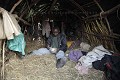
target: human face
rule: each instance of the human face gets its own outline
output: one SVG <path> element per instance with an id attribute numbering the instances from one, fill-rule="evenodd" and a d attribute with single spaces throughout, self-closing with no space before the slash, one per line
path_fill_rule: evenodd
<path id="1" fill-rule="evenodd" d="M 58 29 L 54 29 L 53 31 L 53 35 L 56 36 L 59 34 L 59 30 Z"/>

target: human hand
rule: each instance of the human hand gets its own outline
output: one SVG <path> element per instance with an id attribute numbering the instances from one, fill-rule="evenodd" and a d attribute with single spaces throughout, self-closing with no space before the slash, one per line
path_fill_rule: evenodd
<path id="1" fill-rule="evenodd" d="M 49 47 L 51 48 L 49 49 L 51 53 L 57 53 L 58 49 L 56 48 Z"/>

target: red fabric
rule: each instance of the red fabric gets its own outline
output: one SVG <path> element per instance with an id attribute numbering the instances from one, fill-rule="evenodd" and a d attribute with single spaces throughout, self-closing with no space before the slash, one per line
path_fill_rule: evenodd
<path id="1" fill-rule="evenodd" d="M 114 53 L 113 56 L 120 56 L 120 54 L 118 53 Z"/>
<path id="2" fill-rule="evenodd" d="M 112 67 L 110 63 L 106 63 L 107 68 L 112 69 Z"/>

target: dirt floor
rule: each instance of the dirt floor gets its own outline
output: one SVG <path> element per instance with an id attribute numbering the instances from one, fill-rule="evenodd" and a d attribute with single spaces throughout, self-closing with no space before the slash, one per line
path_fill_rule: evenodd
<path id="1" fill-rule="evenodd" d="M 10 52 L 9 55 L 9 60 L 5 65 L 5 80 L 104 80 L 103 77 L 103 72 L 93 69 L 90 69 L 88 74 L 86 75 L 79 75 L 78 71 L 75 68 L 76 63 L 73 62 L 69 60 L 68 59 L 66 64 L 63 68 L 59 69 L 56 69 L 56 61 L 55 56 L 51 54 L 38 56 L 34 55 L 26 55 L 24 59 L 21 59 L 16 56 L 14 52 Z M 43 45 L 41 46 L 39 42 L 35 41 L 31 41 L 33 42 L 27 42 L 26 51 L 25 49 L 26 53 L 32 52 L 30 51 L 34 50 L 39 49 L 39 48 L 44 46 Z"/>

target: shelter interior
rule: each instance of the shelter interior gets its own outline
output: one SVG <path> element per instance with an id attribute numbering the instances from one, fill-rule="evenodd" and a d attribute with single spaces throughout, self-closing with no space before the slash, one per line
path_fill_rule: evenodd
<path id="1" fill-rule="evenodd" d="M 60 28 L 60 32 L 66 35 L 68 43 L 69 42 L 75 42 L 77 43 L 72 45 L 74 46 L 80 46 L 77 42 L 85 42 L 92 46 L 92 48 L 91 49 L 96 46 L 102 45 L 108 50 L 112 52 L 119 53 L 120 51 L 120 30 L 119 32 L 120 26 L 120 0 L 0 0 L 0 25 L 0 29 L 2 29 L 1 27 L 3 25 L 1 20 L 2 18 L 3 20 L 4 26 L 10 26 L 9 23 L 4 23 L 8 19 L 4 15 L 2 16 L 4 10 L 8 12 L 8 15 L 14 15 L 15 18 L 19 25 L 20 25 L 21 31 L 25 37 L 25 39 L 27 46 L 26 53 L 28 53 L 32 51 L 33 50 L 45 47 L 48 36 L 53 28 L 54 27 L 58 27 Z M 22 67 L 25 66 L 23 63 L 27 63 L 31 59 L 36 59 L 36 60 L 32 60 L 30 61 L 34 63 L 37 62 L 36 63 L 32 65 L 33 70 L 35 66 L 36 68 L 36 64 L 40 65 L 39 66 L 42 64 L 45 64 L 45 65 L 41 67 L 42 70 L 46 69 L 45 70 L 48 71 L 55 70 L 54 73 L 57 73 L 56 69 L 53 69 L 54 65 L 53 66 L 51 70 L 49 70 L 46 68 L 47 63 L 53 63 L 48 61 L 54 61 L 54 60 L 53 56 L 47 56 L 47 60 L 43 57 L 39 57 L 39 59 L 37 57 L 33 57 L 27 58 L 24 60 L 22 60 L 26 62 L 22 62 L 16 59 L 12 59 L 14 63 L 11 61 L 10 66 L 4 64 L 9 60 L 5 57 L 8 56 L 1 53 L 10 53 L 8 49 L 4 49 L 7 43 L 3 43 L 7 40 L 6 38 L 2 39 L 3 37 L 0 30 L 0 54 L 2 55 L 2 61 L 0 61 L 1 69 L 1 73 L 3 80 L 4 80 L 4 66 L 8 66 L 9 67 L 5 70 L 10 69 L 12 64 L 16 63 L 17 66 L 12 67 L 14 70 L 14 67 L 17 71 L 19 65 L 17 64 L 18 61 Z M 76 76 L 78 74 L 74 74 L 75 71 L 70 71 L 72 70 L 70 65 L 67 65 L 68 70 Z M 49 30 L 48 28 L 44 29 L 44 22 L 47 21 L 47 25 L 49 22 Z M 78 79 L 70 77 L 70 79 L 61 79 L 64 80 L 81 80 L 81 78 Z M 24 80 L 30 80 L 28 79 L 35 80 L 41 80 L 39 79 L 32 79 L 32 77 Z M 11 68 L 8 72 L 7 74 L 8 74 L 12 72 Z M 42 63 L 40 64 L 36 61 L 38 60 L 42 61 L 40 62 Z M 28 72 L 31 67 L 27 66 Z M 43 30 L 47 30 L 45 34 L 44 35 Z M 24 72 L 20 72 L 20 73 L 24 73 L 24 75 L 28 74 Z M 8 76 L 6 78 L 6 80 L 10 80 Z M 38 68 L 37 66 L 38 71 L 41 71 L 39 67 Z M 102 80 L 97 78 L 94 80 Z M 67 72 L 66 67 L 65 66 L 65 71 Z M 55 79 L 53 80 L 58 80 L 52 75 Z M 44 80 L 49 80 L 47 79 L 41 79 Z M 6 20 L 4 20 L 5 17 L 7 19 Z M 67 73 L 64 74 L 69 74 L 70 72 Z M 18 71 L 22 71 L 21 69 Z M 39 74 L 41 75 L 42 72 Z M 17 73 L 18 72 L 14 73 L 17 74 Z M 60 72 L 62 73 L 61 75 L 64 73 Z M 32 72 L 31 75 L 33 75 Z M 51 58 L 50 60 L 48 59 Z M 24 71 L 25 67 L 23 70 Z M 90 78 L 86 79 L 87 80 Z"/>
<path id="2" fill-rule="evenodd" d="M 0 0 L 0 6 L 8 11 L 11 11 L 12 8 L 15 7 L 13 11 L 11 12 L 14 14 L 16 14 L 25 21 L 23 21 L 19 20 L 19 24 L 21 25 L 23 33 L 25 30 L 25 29 L 29 31 L 26 33 L 30 33 L 28 34 L 35 36 L 33 37 L 38 37 L 42 35 L 43 34 L 39 31 L 38 30 L 38 23 L 42 24 L 43 21 L 48 19 L 50 23 L 51 28 L 55 26 L 57 26 L 61 28 L 61 32 L 65 33 L 67 35 L 67 39 L 70 40 L 75 40 L 79 39 L 83 41 L 87 41 L 88 43 L 97 45 L 101 44 L 105 46 L 105 48 L 107 48 L 111 50 L 115 50 L 115 51 L 119 50 L 119 33 L 120 35 L 119 28 L 120 24 L 119 22 L 120 20 L 119 15 L 120 17 L 119 5 L 120 1 L 118 0 L 110 0 L 112 1 L 104 0 L 17 0 Z M 19 1 L 20 2 L 16 7 L 15 4 Z"/>

